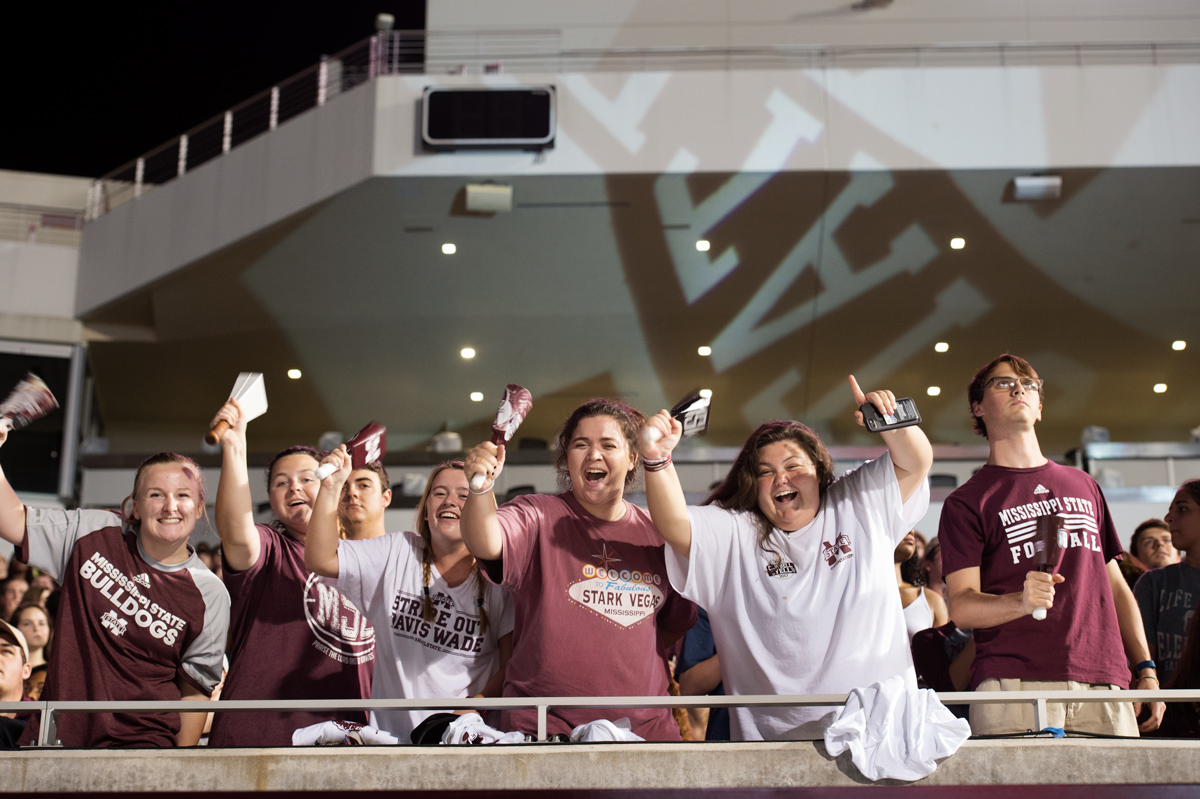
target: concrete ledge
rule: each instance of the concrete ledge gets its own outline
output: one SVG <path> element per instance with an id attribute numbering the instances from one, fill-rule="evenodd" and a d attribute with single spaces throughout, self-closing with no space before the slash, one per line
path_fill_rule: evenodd
<path id="1" fill-rule="evenodd" d="M 0 783 L 9 792 L 90 792 L 456 790 L 715 788 L 850 786 L 867 783 L 846 755 L 833 761 L 820 744 L 813 742 L 567 745 L 543 744 L 485 747 L 404 747 L 188 750 L 29 750 L 0 753 Z M 1057 784 L 1151 784 L 1200 782 L 1200 741 L 1042 740 L 969 741 L 921 785 L 1044 785 L 1049 777 Z"/>

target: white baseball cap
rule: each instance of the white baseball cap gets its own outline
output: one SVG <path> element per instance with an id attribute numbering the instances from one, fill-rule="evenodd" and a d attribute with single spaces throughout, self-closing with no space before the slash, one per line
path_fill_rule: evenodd
<path id="1" fill-rule="evenodd" d="M 24 656 L 25 662 L 29 664 L 30 658 L 30 651 L 25 637 L 21 631 L 6 621 L 0 620 L 0 639 L 8 639 L 19 646 Z"/>

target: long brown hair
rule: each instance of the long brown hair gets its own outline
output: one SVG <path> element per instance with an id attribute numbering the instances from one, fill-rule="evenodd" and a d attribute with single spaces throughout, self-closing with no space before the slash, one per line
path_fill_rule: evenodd
<path id="1" fill-rule="evenodd" d="M 805 451 L 816 469 L 819 486 L 819 499 L 823 503 L 827 488 L 834 480 L 833 461 L 826 447 L 814 431 L 802 423 L 791 420 L 775 420 L 761 425 L 747 439 L 724 480 L 715 488 L 703 504 L 714 504 L 726 510 L 751 512 L 756 518 L 759 528 L 759 548 L 778 559 L 782 555 L 770 545 L 769 541 L 773 526 L 758 504 L 757 472 L 759 465 L 759 453 L 765 446 L 783 441 L 792 441 Z"/>
<path id="2" fill-rule="evenodd" d="M 438 464 L 431 472 L 416 510 L 417 527 L 423 543 L 422 558 L 423 589 L 422 616 L 425 622 L 433 622 L 436 612 L 429 589 L 433 559 L 432 533 L 427 518 L 428 503 L 436 477 L 443 471 L 450 469 L 464 471 L 464 462 L 459 459 Z M 484 600 L 485 590 L 485 582 L 477 562 L 474 562 L 472 576 L 476 583 L 477 589 L 476 603 L 480 619 L 480 631 L 485 634 L 491 625 Z"/>

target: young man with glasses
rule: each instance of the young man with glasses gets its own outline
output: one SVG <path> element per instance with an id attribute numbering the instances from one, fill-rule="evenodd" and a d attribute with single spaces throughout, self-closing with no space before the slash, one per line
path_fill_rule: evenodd
<path id="1" fill-rule="evenodd" d="M 1129 684 L 1132 665 L 1138 690 L 1159 688 L 1136 602 L 1116 561 L 1122 550 L 1103 495 L 1093 479 L 1080 470 L 1052 463 L 1042 455 L 1034 427 L 1042 416 L 1043 382 L 1026 360 L 1006 353 L 982 368 L 969 385 L 968 396 L 976 432 L 988 438 L 989 463 L 946 499 L 938 528 L 951 617 L 957 626 L 974 630 L 977 649 L 971 676 L 972 690 L 1116 690 Z M 1048 703 L 1048 726 L 1079 732 L 1137 737 L 1137 708 L 1129 702 Z M 972 704 L 970 721 L 975 735 L 1021 733 L 1034 727 L 1032 704 Z M 1069 542 L 1057 575 L 1038 572 L 1034 560 L 1034 534 L 1038 516 L 1062 516 Z M 1165 707 L 1157 702 L 1140 729 L 1147 732 L 1158 727 Z M 1044 621 L 1032 618 L 1036 608 L 1048 609 Z"/>

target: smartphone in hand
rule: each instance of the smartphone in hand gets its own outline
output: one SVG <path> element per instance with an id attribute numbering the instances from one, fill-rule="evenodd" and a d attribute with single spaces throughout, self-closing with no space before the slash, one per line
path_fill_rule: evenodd
<path id="1" fill-rule="evenodd" d="M 896 409 L 894 414 L 883 414 L 871 403 L 864 404 L 860 408 L 864 418 L 864 423 L 868 431 L 876 433 L 897 429 L 908 426 L 920 424 L 922 419 L 914 401 L 910 396 L 896 399 Z"/>

